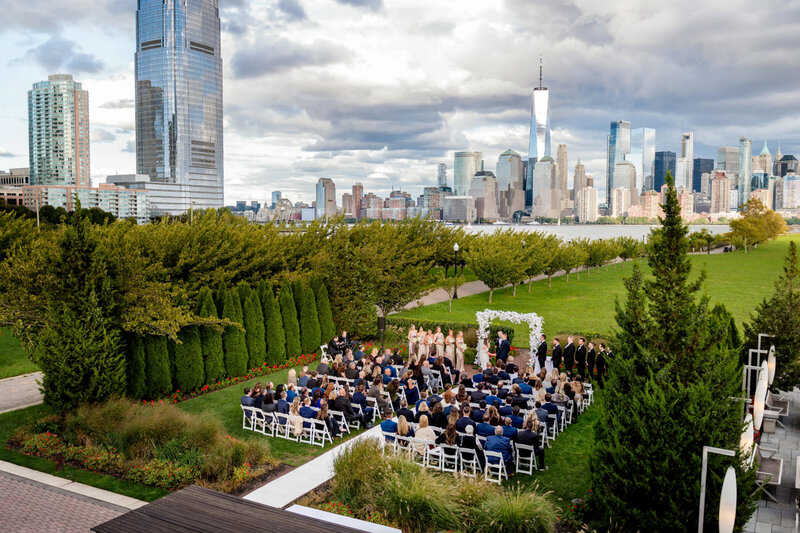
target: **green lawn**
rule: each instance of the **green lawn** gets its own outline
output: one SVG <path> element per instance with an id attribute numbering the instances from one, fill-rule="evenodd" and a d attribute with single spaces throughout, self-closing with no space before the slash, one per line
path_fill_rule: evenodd
<path id="1" fill-rule="evenodd" d="M 38 369 L 27 357 L 23 351 L 20 342 L 14 337 L 8 329 L 0 328 L 0 379 L 6 378 L 38 371 Z"/>
<path id="2" fill-rule="evenodd" d="M 632 268 L 629 261 L 627 265 L 592 270 L 590 277 L 582 273 L 579 280 L 573 273 L 568 282 L 564 276 L 553 278 L 551 289 L 546 280 L 533 283 L 532 291 L 528 294 L 527 286 L 518 288 L 516 297 L 506 296 L 506 289 L 495 291 L 492 304 L 488 304 L 488 292 L 454 300 L 452 314 L 448 314 L 448 302 L 429 305 L 402 312 L 395 316 L 433 320 L 445 318 L 449 321 L 475 322 L 475 313 L 486 308 L 536 313 L 543 317 L 545 333 L 549 336 L 565 331 L 581 331 L 610 332 L 614 327 L 614 300 L 624 295 L 623 278 L 630 276 Z M 695 276 L 704 266 L 708 276 L 705 288 L 713 303 L 721 302 L 732 312 L 739 323 L 745 321 L 758 302 L 772 293 L 775 281 L 782 272 L 783 259 L 790 239 L 800 243 L 800 235 L 788 235 L 763 245 L 747 254 L 741 251 L 733 253 L 690 256 L 694 266 Z M 514 325 L 516 334 L 514 345 L 528 347 L 528 329 L 525 324 Z M 646 276 L 651 272 L 643 259 L 640 263 Z"/>
<path id="3" fill-rule="evenodd" d="M 50 409 L 42 404 L 24 409 L 0 414 L 0 459 L 12 463 L 88 485 L 124 495 L 144 501 L 153 501 L 166 495 L 168 492 L 158 488 L 147 486 L 121 479 L 112 476 L 95 473 L 68 465 L 61 471 L 57 471 L 53 461 L 44 458 L 28 456 L 7 448 L 5 444 L 16 428 L 25 425 L 51 413 Z"/>

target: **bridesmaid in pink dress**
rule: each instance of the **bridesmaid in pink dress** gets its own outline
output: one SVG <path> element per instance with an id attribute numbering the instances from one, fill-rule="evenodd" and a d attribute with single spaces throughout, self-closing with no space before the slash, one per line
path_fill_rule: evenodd
<path id="1" fill-rule="evenodd" d="M 455 342 L 456 350 L 456 360 L 455 364 L 456 368 L 460 372 L 464 372 L 464 351 L 466 350 L 467 346 L 463 338 L 463 332 L 459 331 L 456 338 Z"/>
<path id="2" fill-rule="evenodd" d="M 437 326 L 435 335 L 434 336 L 434 342 L 436 349 L 436 358 L 444 356 L 444 336 L 441 330 L 441 327 Z"/>
<path id="3" fill-rule="evenodd" d="M 455 345 L 455 339 L 453 335 L 453 330 L 449 330 L 446 338 L 445 339 L 445 355 L 451 362 L 455 362 L 455 349 L 454 343 Z"/>
<path id="4" fill-rule="evenodd" d="M 414 324 L 412 324 L 407 337 L 408 341 L 409 354 L 409 358 L 415 355 L 415 349 L 417 342 L 417 332 Z"/>

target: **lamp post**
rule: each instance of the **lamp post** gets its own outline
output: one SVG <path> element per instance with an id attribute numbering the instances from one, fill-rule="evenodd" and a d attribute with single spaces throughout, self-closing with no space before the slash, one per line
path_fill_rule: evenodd
<path id="1" fill-rule="evenodd" d="M 454 256 L 455 256 L 454 262 L 455 276 L 459 275 L 458 274 L 458 256 L 459 246 L 457 242 L 453 245 Z M 454 287 L 454 292 L 453 299 L 458 299 L 457 288 L 457 286 Z"/>
<path id="2" fill-rule="evenodd" d="M 719 515 L 719 529 L 720 533 L 732 533 L 735 521 L 736 507 L 736 488 L 735 471 L 733 467 L 729 466 L 726 472 L 721 493 Z M 726 456 L 735 457 L 735 451 L 708 446 L 703 446 L 701 481 L 701 490 L 698 521 L 698 533 L 703 533 L 707 469 L 708 453 L 713 453 Z"/>

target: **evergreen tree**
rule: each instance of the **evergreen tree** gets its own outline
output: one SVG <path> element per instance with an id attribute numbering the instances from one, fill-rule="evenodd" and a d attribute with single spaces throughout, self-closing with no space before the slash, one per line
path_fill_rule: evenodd
<path id="1" fill-rule="evenodd" d="M 138 399 L 144 398 L 146 393 L 146 359 L 144 343 L 141 337 L 135 334 L 128 335 L 128 355 L 126 367 L 127 381 L 127 393 L 131 398 Z"/>
<path id="2" fill-rule="evenodd" d="M 198 326 L 190 326 L 183 329 L 179 332 L 178 337 L 181 343 L 175 345 L 176 384 L 177 388 L 183 392 L 189 392 L 197 389 L 203 384 L 204 376 L 204 369 L 202 353 L 202 348 Z"/>
<path id="3" fill-rule="evenodd" d="M 244 324 L 249 357 L 248 368 L 254 368 L 262 366 L 266 360 L 266 348 L 264 322 L 260 301 L 256 292 L 250 291 L 244 306 Z"/>
<path id="4" fill-rule="evenodd" d="M 218 314 L 218 318 L 222 318 L 222 311 L 224 304 L 225 294 L 227 293 L 228 289 L 224 281 L 220 281 L 218 284 L 217 289 L 214 295 L 214 303 Z"/>
<path id="5" fill-rule="evenodd" d="M 291 285 L 285 281 L 281 288 L 278 301 L 279 303 L 286 342 L 286 353 L 289 357 L 301 354 L 300 334 L 300 330 L 296 311 L 295 300 L 293 295 Z"/>
<path id="6" fill-rule="evenodd" d="M 239 296 L 239 291 L 235 289 L 231 291 L 230 290 L 234 305 L 234 310 L 236 321 L 241 324 L 243 323 L 243 304 Z"/>
<path id="7" fill-rule="evenodd" d="M 261 298 L 263 313 L 265 321 L 265 332 L 267 352 L 267 363 L 270 365 L 280 364 L 286 361 L 286 342 L 280 309 L 271 289 L 264 281 L 259 287 L 259 294 Z"/>
<path id="8" fill-rule="evenodd" d="M 157 399 L 169 393 L 173 390 L 170 376 L 169 359 L 167 343 L 167 338 L 163 336 L 146 336 L 145 341 L 146 367 L 147 387 L 147 397 L 150 399 Z"/>
<path id="9" fill-rule="evenodd" d="M 302 325 L 301 321 L 302 303 L 303 298 L 302 283 L 298 280 L 294 280 L 291 284 L 292 293 L 295 305 L 297 318 L 300 325 L 301 336 L 302 334 Z M 302 346 L 302 340 L 301 343 Z"/>
<path id="10" fill-rule="evenodd" d="M 214 383 L 225 377 L 224 356 L 222 340 L 222 333 L 209 326 L 200 326 L 199 331 L 203 359 L 204 361 L 204 383 L 209 384 Z M 195 312 L 198 316 L 206 318 L 217 318 L 218 314 L 213 300 L 211 291 L 208 287 L 204 287 L 198 295 L 197 307 Z"/>
<path id="11" fill-rule="evenodd" d="M 170 374 L 170 380 L 174 387 L 177 382 L 176 379 L 176 349 L 177 341 L 168 338 L 167 343 L 168 355 Z"/>
<path id="12" fill-rule="evenodd" d="M 250 286 L 246 283 L 242 281 L 236 286 L 236 290 L 238 294 L 239 300 L 242 306 L 242 310 L 244 311 L 245 304 L 247 300 L 252 293 L 253 292 Z"/>
<path id="13" fill-rule="evenodd" d="M 776 336 L 770 340 L 776 346 L 776 370 L 773 386 L 783 390 L 790 390 L 800 383 L 800 313 L 797 309 L 800 305 L 800 267 L 798 263 L 797 247 L 794 241 L 790 241 L 784 265 L 784 273 L 775 283 L 775 293 L 768 299 L 764 299 L 756 308 L 750 319 L 744 326 L 745 344 L 742 355 L 747 356 L 749 350 L 757 347 L 758 335 L 762 333 Z"/>
<path id="14" fill-rule="evenodd" d="M 226 326 L 223 335 L 223 343 L 224 351 L 225 371 L 228 377 L 237 377 L 246 374 L 248 358 L 244 335 L 236 326 Z M 226 318 L 237 324 L 241 324 L 242 319 L 238 317 L 239 309 L 237 303 L 238 296 L 235 291 L 226 291 L 223 304 L 223 318 Z"/>
<path id="15" fill-rule="evenodd" d="M 321 335 L 319 321 L 314 294 L 310 287 L 306 284 L 302 284 L 299 289 L 301 292 L 301 312 L 300 321 L 301 345 L 303 352 L 308 354 L 313 353 L 319 350 Z"/>
<path id="16" fill-rule="evenodd" d="M 320 344 L 325 344 L 331 340 L 336 334 L 330 302 L 326 286 L 323 282 L 319 281 L 314 289 L 320 326 L 321 335 Z"/>
<path id="17" fill-rule="evenodd" d="M 691 265 L 687 256 L 688 247 L 687 228 L 683 225 L 672 177 L 667 174 L 668 189 L 661 228 L 653 230 L 647 258 L 655 276 L 644 280 L 636 267 L 633 277 L 626 281 L 627 299 L 624 305 L 617 303 L 618 342 L 613 360 L 609 363 L 609 379 L 599 400 L 600 418 L 595 428 L 596 443 L 592 450 L 591 467 L 593 485 L 599 510 L 622 531 L 685 532 L 687 524 L 697 523 L 702 447 L 708 445 L 738 451 L 743 424 L 743 394 L 741 388 L 741 373 L 736 352 L 728 346 L 728 322 L 712 317 L 708 310 L 708 297 L 698 297 L 704 276 L 693 282 L 689 281 Z M 745 458 L 739 456 L 727 461 L 712 461 L 709 479 L 705 522 L 709 527 L 716 523 L 721 480 L 726 464 L 733 464 L 737 470 L 738 497 L 737 524 L 742 527 L 754 510 L 753 489 L 755 470 L 746 466 Z"/>

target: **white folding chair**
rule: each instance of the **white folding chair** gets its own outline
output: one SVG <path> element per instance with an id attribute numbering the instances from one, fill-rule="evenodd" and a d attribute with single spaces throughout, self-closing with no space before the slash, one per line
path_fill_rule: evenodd
<path id="1" fill-rule="evenodd" d="M 293 427 L 291 421 L 291 417 L 288 415 L 280 413 L 276 413 L 275 416 L 276 423 L 275 428 L 277 436 L 290 440 L 297 440 L 293 433 Z"/>
<path id="2" fill-rule="evenodd" d="M 324 447 L 326 441 L 332 443 L 333 441 L 325 421 L 316 419 L 313 422 L 311 437 L 311 443 L 320 447 Z"/>
<path id="3" fill-rule="evenodd" d="M 565 430 L 567 421 L 567 412 L 566 408 L 562 405 L 561 404 L 557 404 L 558 409 L 560 413 L 560 423 L 559 432 L 563 432 Z"/>
<path id="4" fill-rule="evenodd" d="M 517 472 L 532 475 L 535 468 L 538 468 L 535 453 L 533 446 L 516 443 L 515 463 Z M 524 454 L 520 452 L 525 452 Z"/>
<path id="5" fill-rule="evenodd" d="M 476 477 L 478 473 L 482 471 L 482 469 L 475 450 L 470 449 L 458 448 L 458 461 L 460 464 L 460 470 L 461 474 L 470 477 Z"/>
<path id="6" fill-rule="evenodd" d="M 385 452 L 388 447 L 392 453 L 397 453 L 397 441 L 394 434 L 389 432 L 382 432 L 383 436 L 383 442 L 382 453 L 386 453 Z"/>
<path id="7" fill-rule="evenodd" d="M 299 442 L 314 445 L 314 432 L 315 424 L 314 426 L 315 419 L 310 419 L 302 418 L 302 425 L 303 429 L 299 437 Z"/>
<path id="8" fill-rule="evenodd" d="M 253 430 L 255 429 L 254 425 L 253 414 L 254 408 L 251 406 L 247 406 L 241 405 L 242 412 L 243 416 L 242 423 L 242 429 Z"/>
<path id="9" fill-rule="evenodd" d="M 554 440 L 556 439 L 559 433 L 559 427 L 558 418 L 556 414 L 548 414 L 548 419 L 547 430 L 550 432 L 549 439 Z"/>
<path id="10" fill-rule="evenodd" d="M 440 455 L 440 466 L 439 470 L 443 472 L 448 472 L 457 473 L 459 466 L 459 448 L 455 446 L 444 444 L 439 445 Z"/>
<path id="11" fill-rule="evenodd" d="M 350 426 L 346 419 L 344 413 L 340 411 L 329 410 L 329 414 L 333 417 L 334 421 L 339 425 L 340 431 L 340 436 L 344 436 L 345 433 L 350 434 Z M 358 422 L 356 422 L 356 430 L 358 427 Z"/>
<path id="12" fill-rule="evenodd" d="M 263 433 L 273 438 L 276 434 L 276 429 L 277 421 L 275 413 L 269 412 L 262 412 L 264 417 L 263 428 Z"/>
<path id="13" fill-rule="evenodd" d="M 252 408 L 252 416 L 251 418 L 253 427 L 253 431 L 261 433 L 266 435 L 266 418 L 264 412 L 260 409 Z"/>
<path id="14" fill-rule="evenodd" d="M 588 395 L 588 397 L 586 401 L 587 403 L 587 407 L 593 405 L 594 403 L 594 396 L 593 385 L 590 383 L 584 383 L 584 387 Z"/>
<path id="15" fill-rule="evenodd" d="M 413 438 L 411 437 L 396 435 L 394 436 L 396 443 L 396 451 L 397 453 L 406 455 L 410 457 L 413 453 L 413 449 L 412 444 Z"/>
<path id="16" fill-rule="evenodd" d="M 410 459 L 414 462 L 424 467 L 428 466 L 427 462 L 428 458 L 428 441 L 426 441 L 412 437 L 407 437 L 409 442 L 408 451 Z"/>
<path id="17" fill-rule="evenodd" d="M 435 380 L 433 386 L 437 386 L 441 391 L 444 388 L 442 379 L 441 372 L 437 370 L 431 370 L 431 372 Z"/>
<path id="18" fill-rule="evenodd" d="M 501 453 L 483 450 L 486 457 L 486 467 L 484 473 L 485 482 L 488 481 L 500 484 L 504 479 L 508 479 L 504 460 Z M 497 459 L 497 463 L 490 462 L 491 457 Z"/>
<path id="19" fill-rule="evenodd" d="M 320 347 L 321 356 L 327 357 L 327 345 L 322 344 Z"/>
<path id="20" fill-rule="evenodd" d="M 372 397 L 367 397 L 366 400 L 367 406 L 373 409 L 373 422 L 376 420 L 379 415 L 379 408 L 378 403 L 376 399 Z"/>

